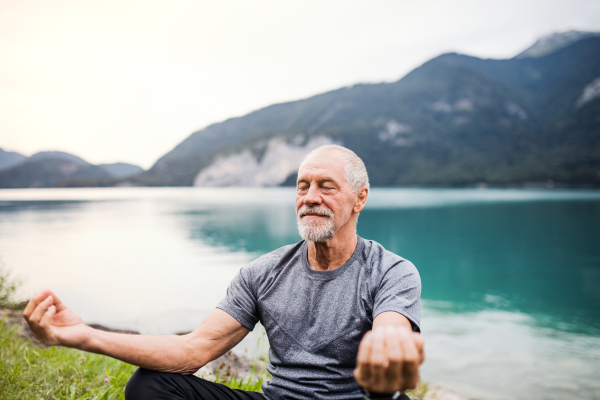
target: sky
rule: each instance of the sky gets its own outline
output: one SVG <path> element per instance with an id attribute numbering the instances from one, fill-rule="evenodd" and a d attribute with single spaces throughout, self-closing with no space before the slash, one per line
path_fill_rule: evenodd
<path id="1" fill-rule="evenodd" d="M 457 52 L 485 58 L 510 58 L 531 45 L 539 36 L 574 29 L 600 32 L 600 0 L 491 1 L 465 0 L 276 1 L 110 0 L 0 0 L 0 148 L 29 155 L 39 151 L 57 150 L 73 153 L 92 163 L 130 162 L 147 168 L 197 129 L 273 104 L 298 99 L 361 82 L 389 82 L 397 80 L 426 61 L 444 52 Z"/>

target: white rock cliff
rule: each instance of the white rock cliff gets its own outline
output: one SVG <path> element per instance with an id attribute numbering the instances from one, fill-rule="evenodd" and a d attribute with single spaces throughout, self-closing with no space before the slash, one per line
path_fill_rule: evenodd
<path id="1" fill-rule="evenodd" d="M 210 165 L 198 173 L 194 180 L 194 186 L 277 186 L 284 182 L 289 175 L 297 171 L 304 157 L 311 151 L 320 146 L 335 143 L 330 138 L 322 136 L 312 138 L 304 143 L 304 136 L 298 136 L 291 143 L 279 138 L 271 139 L 267 144 L 262 157 L 253 154 L 251 150 L 245 150 L 241 152 L 218 158 Z"/>

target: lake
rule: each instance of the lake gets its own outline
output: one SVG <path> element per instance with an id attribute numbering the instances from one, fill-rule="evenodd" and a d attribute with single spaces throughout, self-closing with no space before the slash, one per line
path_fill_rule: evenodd
<path id="1" fill-rule="evenodd" d="M 600 399 L 600 191 L 570 190 L 412 189 L 373 189 L 358 224 L 358 234 L 412 261 L 421 273 L 423 308 L 422 326 L 427 358 L 422 368 L 422 379 L 457 391 L 467 397 L 482 399 Z M 155 334 L 191 331 L 225 295 L 226 287 L 239 268 L 259 256 L 281 246 L 299 241 L 294 211 L 294 188 L 97 188 L 91 189 L 29 189 L 0 191 L 0 263 L 25 280 L 20 296 L 29 296 L 44 288 L 50 288 L 87 322 Z M 252 347 L 260 333 L 253 333 L 239 347 Z"/>

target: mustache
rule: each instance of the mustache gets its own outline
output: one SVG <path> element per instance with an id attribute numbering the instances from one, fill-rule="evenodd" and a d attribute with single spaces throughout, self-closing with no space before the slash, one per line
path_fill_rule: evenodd
<path id="1" fill-rule="evenodd" d="M 299 219 L 309 214 L 324 216 L 331 218 L 334 216 L 333 212 L 327 208 L 322 206 L 316 207 L 311 207 L 304 205 L 306 206 L 303 206 L 299 209 L 297 214 Z"/>

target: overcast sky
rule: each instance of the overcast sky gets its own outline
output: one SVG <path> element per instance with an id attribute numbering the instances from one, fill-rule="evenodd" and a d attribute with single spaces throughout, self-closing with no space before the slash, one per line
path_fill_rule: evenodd
<path id="1" fill-rule="evenodd" d="M 572 29 L 600 31 L 600 0 L 490 1 L 472 0 L 356 1 L 284 1 L 222 1 L 34 0 L 0 0 L 0 147 L 28 155 L 44 150 L 63 150 L 80 156 L 93 163 L 130 162 L 147 168 L 195 130 L 230 117 L 242 115 L 270 104 L 297 99 L 360 82 L 394 81 L 432 57 L 452 51 L 488 58 L 510 58 L 533 43 L 539 36 Z"/>

